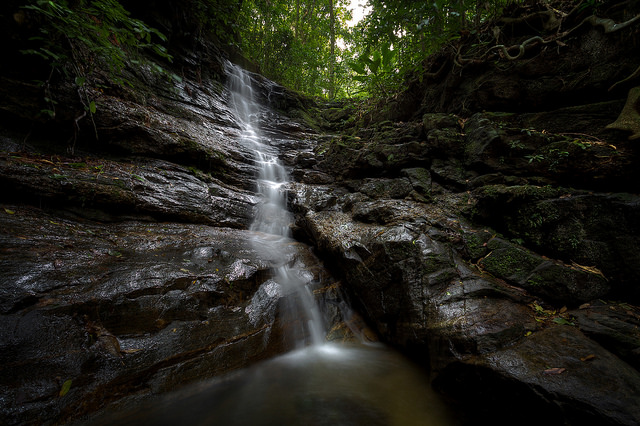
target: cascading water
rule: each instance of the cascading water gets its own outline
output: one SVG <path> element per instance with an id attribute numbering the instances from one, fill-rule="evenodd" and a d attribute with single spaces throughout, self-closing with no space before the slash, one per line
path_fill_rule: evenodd
<path id="1" fill-rule="evenodd" d="M 263 200 L 259 207 L 251 229 L 258 233 L 256 244 L 257 248 L 270 251 L 270 257 L 275 264 L 273 281 L 279 285 L 282 295 L 295 296 L 290 304 L 288 315 L 308 319 L 302 323 L 302 329 L 296 334 L 304 337 L 297 342 L 300 347 L 308 343 L 319 344 L 324 341 L 325 332 L 319 309 L 307 284 L 304 272 L 287 265 L 285 257 L 278 248 L 278 244 L 286 243 L 290 236 L 291 215 L 286 206 L 286 195 L 283 188 L 288 178 L 287 172 L 280 162 L 272 147 L 265 143 L 266 138 L 261 137 L 257 123 L 260 106 L 254 99 L 250 76 L 242 69 L 229 63 L 227 67 L 232 104 L 237 114 L 237 118 L 242 127 L 241 142 L 254 151 L 256 164 L 258 168 L 257 189 Z"/>
<path id="2" fill-rule="evenodd" d="M 258 123 L 260 107 L 254 98 L 250 76 L 240 68 L 228 63 L 231 99 L 242 127 L 242 142 L 254 151 L 258 169 L 257 188 L 263 199 L 251 229 L 257 232 L 256 244 L 271 251 L 270 258 L 275 260 L 273 280 L 280 285 L 282 296 L 294 294 L 297 303 L 289 313 L 306 319 L 299 346 L 313 344 L 247 370 L 247 374 L 236 378 L 235 384 L 241 391 L 233 397 L 238 410 L 231 412 L 225 409 L 215 411 L 216 420 L 223 423 L 256 424 L 417 425 L 451 425 L 448 414 L 429 387 L 423 374 L 397 354 L 381 346 L 374 347 L 341 345 L 324 343 L 325 333 L 319 309 L 308 286 L 307 274 L 286 264 L 284 255 L 277 256 L 278 244 L 289 240 L 292 217 L 286 206 L 286 195 L 283 189 L 288 176 L 275 151 L 260 134 Z M 229 388 L 216 391 L 227 395 Z M 246 403 L 251 409 L 241 408 Z"/>
<path id="3" fill-rule="evenodd" d="M 293 218 L 287 210 L 283 188 L 288 175 L 278 160 L 277 153 L 268 143 L 268 138 L 261 137 L 257 124 L 260 109 L 253 97 L 250 77 L 241 69 L 229 64 L 227 70 L 229 74 L 231 99 L 242 128 L 242 142 L 254 152 L 257 169 L 257 188 L 263 199 L 251 229 L 256 235 L 254 245 L 273 266 L 273 277 L 255 294 L 278 295 L 286 300 L 294 300 L 288 314 L 293 317 L 284 322 L 302 325 L 295 333 L 298 349 L 225 377 L 175 392 L 149 410 L 138 410 L 113 419 L 104 424 L 203 425 L 312 425 L 449 426 L 455 424 L 447 408 L 430 388 L 425 374 L 397 353 L 381 345 L 366 345 L 325 343 L 325 333 L 319 309 L 308 286 L 313 273 L 288 265 L 282 247 L 293 242 L 288 232 Z"/>

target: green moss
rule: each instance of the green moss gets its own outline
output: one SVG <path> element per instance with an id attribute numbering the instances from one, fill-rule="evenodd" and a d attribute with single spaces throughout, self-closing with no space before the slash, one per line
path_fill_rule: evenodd
<path id="1" fill-rule="evenodd" d="M 483 231 L 475 232 L 460 231 L 460 234 L 464 242 L 466 249 L 468 255 L 470 259 L 477 259 L 485 255 L 488 250 L 486 242 L 491 238 L 491 234 L 488 231 L 484 230 Z"/>
<path id="2" fill-rule="evenodd" d="M 567 190 L 562 188 L 557 188 L 550 186 L 524 185 L 513 186 L 499 185 L 488 185 L 478 189 L 478 195 L 491 198 L 507 198 L 511 201 L 518 199 L 524 199 L 531 201 L 553 198 L 557 198 L 567 192 Z"/>
<path id="3" fill-rule="evenodd" d="M 542 287 L 544 284 L 544 279 L 540 276 L 536 274 L 532 274 L 527 280 L 526 282 L 526 286 L 537 287 Z"/>
<path id="4" fill-rule="evenodd" d="M 544 260 L 540 257 L 529 251 L 499 238 L 494 238 L 487 243 L 487 247 L 493 251 L 480 261 L 481 266 L 488 272 L 497 277 L 517 282 L 522 282 L 528 277 L 531 271 L 541 264 Z"/>

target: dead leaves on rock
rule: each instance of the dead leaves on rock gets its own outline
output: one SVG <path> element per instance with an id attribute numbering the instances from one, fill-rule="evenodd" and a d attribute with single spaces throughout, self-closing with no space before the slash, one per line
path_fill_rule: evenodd
<path id="1" fill-rule="evenodd" d="M 545 325 L 549 325 L 554 324 L 575 326 L 575 319 L 567 312 L 567 308 L 563 306 L 560 310 L 552 309 L 546 309 L 540 305 L 536 300 L 528 305 L 530 307 L 534 310 L 534 316 L 536 321 Z"/>
<path id="2" fill-rule="evenodd" d="M 565 368 L 557 367 L 553 367 L 555 368 L 550 368 L 543 371 L 543 374 L 546 375 L 557 375 L 561 374 L 567 370 Z"/>
<path id="3" fill-rule="evenodd" d="M 590 266 L 585 266 L 577 264 L 577 263 L 572 261 L 571 265 L 570 266 L 574 269 L 581 270 L 590 273 L 595 274 L 600 276 L 604 279 L 608 281 L 608 280 L 600 270 L 594 266 L 588 267 Z"/>
<path id="4" fill-rule="evenodd" d="M 567 370 L 566 368 L 562 367 L 551 367 L 542 371 L 543 376 L 544 375 L 560 375 L 566 372 Z M 590 354 L 580 358 L 580 361 L 585 362 L 594 360 L 597 357 L 593 354 Z"/>

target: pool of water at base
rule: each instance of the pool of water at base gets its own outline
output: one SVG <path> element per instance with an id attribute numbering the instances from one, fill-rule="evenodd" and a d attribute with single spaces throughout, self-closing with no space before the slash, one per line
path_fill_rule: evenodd
<path id="1" fill-rule="evenodd" d="M 118 424 L 179 425 L 264 425 L 345 426 L 349 425 L 382 426 L 449 426 L 458 424 L 453 414 L 437 394 L 430 388 L 428 378 L 423 371 L 398 353 L 382 345 L 333 344 L 327 343 L 294 351 L 221 378 L 186 387 L 149 406 L 114 417 Z"/>

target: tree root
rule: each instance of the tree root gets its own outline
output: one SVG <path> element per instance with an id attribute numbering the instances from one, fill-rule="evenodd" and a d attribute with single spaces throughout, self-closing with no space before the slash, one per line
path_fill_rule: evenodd
<path id="1" fill-rule="evenodd" d="M 640 14 L 622 23 L 617 23 L 611 19 L 607 18 L 600 18 L 594 15 L 587 17 L 574 27 L 551 38 L 546 40 L 540 36 L 534 36 L 526 40 L 520 44 L 508 47 L 502 44 L 494 46 L 487 50 L 483 55 L 478 58 L 463 58 L 460 53 L 460 47 L 454 58 L 454 63 L 461 68 L 464 64 L 483 61 L 492 51 L 497 49 L 501 52 L 503 57 L 511 61 L 519 59 L 524 55 L 527 46 L 535 42 L 545 44 L 547 44 L 555 41 L 561 43 L 559 40 L 567 36 L 579 28 L 586 23 L 594 26 L 599 26 L 603 27 L 605 33 L 610 33 L 621 30 L 630 26 L 640 20 Z M 514 56 L 508 53 L 509 51 L 518 48 L 518 53 Z M 633 73 L 633 76 L 623 80 L 623 82 L 637 75 L 640 71 L 640 69 Z"/>
<path id="2" fill-rule="evenodd" d="M 632 74 L 624 79 L 613 84 L 608 90 L 608 91 L 612 91 L 613 90 L 618 86 L 619 86 L 640 76 L 640 67 L 638 67 Z"/>
<path id="3" fill-rule="evenodd" d="M 516 60 L 523 56 L 525 52 L 525 47 L 529 44 L 535 42 L 548 43 L 551 41 L 545 41 L 542 37 L 538 36 L 534 36 L 526 40 L 522 43 L 520 45 L 512 46 L 508 48 L 504 45 L 498 45 L 491 47 L 487 53 L 494 49 L 500 49 L 504 57 L 510 60 Z M 515 47 L 518 47 L 519 51 L 517 55 L 511 56 L 507 51 Z"/>
<path id="4" fill-rule="evenodd" d="M 630 140 L 640 139 L 640 114 L 639 110 L 640 92 L 640 87 L 634 87 L 629 92 L 626 104 L 616 121 L 606 126 L 605 129 L 613 129 L 627 131 L 633 133 L 627 138 Z"/>
<path id="5" fill-rule="evenodd" d="M 445 68 L 448 63 L 448 60 L 445 60 L 438 70 L 434 72 L 427 72 L 423 74 L 424 78 L 428 78 L 437 80 L 442 75 Z"/>
<path id="6" fill-rule="evenodd" d="M 586 22 L 589 23 L 593 26 L 602 26 L 605 33 L 609 33 L 617 31 L 625 28 L 631 25 L 640 19 L 640 14 L 622 23 L 616 23 L 612 20 L 607 18 L 600 18 L 593 15 L 584 19 L 580 24 L 569 32 L 570 32 L 579 27 Z"/>
<path id="7" fill-rule="evenodd" d="M 546 31 L 550 31 L 560 26 L 561 22 L 556 16 L 553 10 L 547 9 L 548 10 L 534 12 L 534 13 L 521 17 L 517 18 L 513 18 L 503 17 L 498 21 L 507 25 L 516 25 L 522 23 L 528 23 L 532 20 L 540 18 L 542 19 L 547 18 L 547 21 L 543 25 L 543 29 Z"/>

